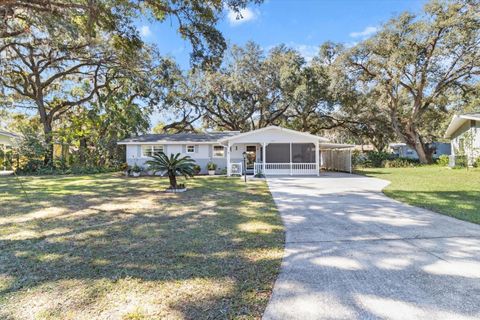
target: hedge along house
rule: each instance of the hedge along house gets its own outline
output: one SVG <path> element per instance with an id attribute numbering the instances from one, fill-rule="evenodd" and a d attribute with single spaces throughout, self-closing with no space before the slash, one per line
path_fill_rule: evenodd
<path id="1" fill-rule="evenodd" d="M 190 156 L 202 167 L 202 173 L 206 173 L 206 165 L 210 162 L 217 163 L 217 173 L 226 169 L 227 175 L 240 174 L 246 169 L 247 174 L 254 174 L 262 172 L 266 175 L 319 175 L 320 168 L 332 170 L 351 172 L 351 153 L 352 145 L 330 143 L 328 139 L 311 134 L 274 126 L 263 128 L 242 133 L 235 131 L 196 133 L 162 134 L 150 134 L 123 140 L 118 143 L 126 146 L 127 163 L 131 166 L 135 165 L 144 166 L 154 152 L 162 151 L 167 154 L 174 154 L 179 153 Z M 246 168 L 242 168 L 245 156 Z"/>
<path id="2" fill-rule="evenodd" d="M 480 157 L 480 113 L 468 113 L 470 114 L 456 115 L 452 119 L 445 133 L 444 137 L 450 139 L 452 147 L 451 149 L 450 166 L 455 166 L 458 159 L 458 157 L 466 157 L 468 165 L 472 165 L 476 159 Z"/>

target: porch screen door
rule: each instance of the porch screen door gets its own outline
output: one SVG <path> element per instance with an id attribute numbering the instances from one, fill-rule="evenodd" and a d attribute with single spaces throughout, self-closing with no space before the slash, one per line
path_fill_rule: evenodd
<path id="1" fill-rule="evenodd" d="M 246 169 L 252 169 L 254 168 L 254 164 L 256 161 L 256 146 L 246 146 L 246 157 L 247 155 L 246 164 Z"/>

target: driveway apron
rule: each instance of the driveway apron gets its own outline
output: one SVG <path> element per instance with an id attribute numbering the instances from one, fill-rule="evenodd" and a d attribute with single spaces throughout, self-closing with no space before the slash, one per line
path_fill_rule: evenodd
<path id="1" fill-rule="evenodd" d="M 384 196 L 381 190 L 389 183 L 383 180 L 354 175 L 337 173 L 326 173 L 319 177 L 273 177 L 267 179 L 269 187 L 286 227 L 286 246 L 280 274 L 275 284 L 272 296 L 263 319 L 480 319 L 480 226 L 404 204 Z"/>

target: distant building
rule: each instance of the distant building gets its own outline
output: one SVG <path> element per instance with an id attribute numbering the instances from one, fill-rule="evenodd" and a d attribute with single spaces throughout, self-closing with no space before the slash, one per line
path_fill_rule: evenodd
<path id="1" fill-rule="evenodd" d="M 417 159 L 419 158 L 417 152 L 406 144 L 404 143 L 391 143 L 389 146 L 392 153 L 394 153 L 396 156 L 404 158 Z M 434 149 L 433 158 L 437 158 L 443 155 L 450 155 L 451 151 L 451 147 L 450 143 L 434 142 L 433 145 Z"/>

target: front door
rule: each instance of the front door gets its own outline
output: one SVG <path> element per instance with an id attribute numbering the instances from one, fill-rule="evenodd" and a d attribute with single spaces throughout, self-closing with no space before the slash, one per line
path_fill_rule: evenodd
<path id="1" fill-rule="evenodd" d="M 246 169 L 249 170 L 253 170 L 254 168 L 254 164 L 256 161 L 256 146 L 254 145 L 252 146 L 246 146 Z"/>

